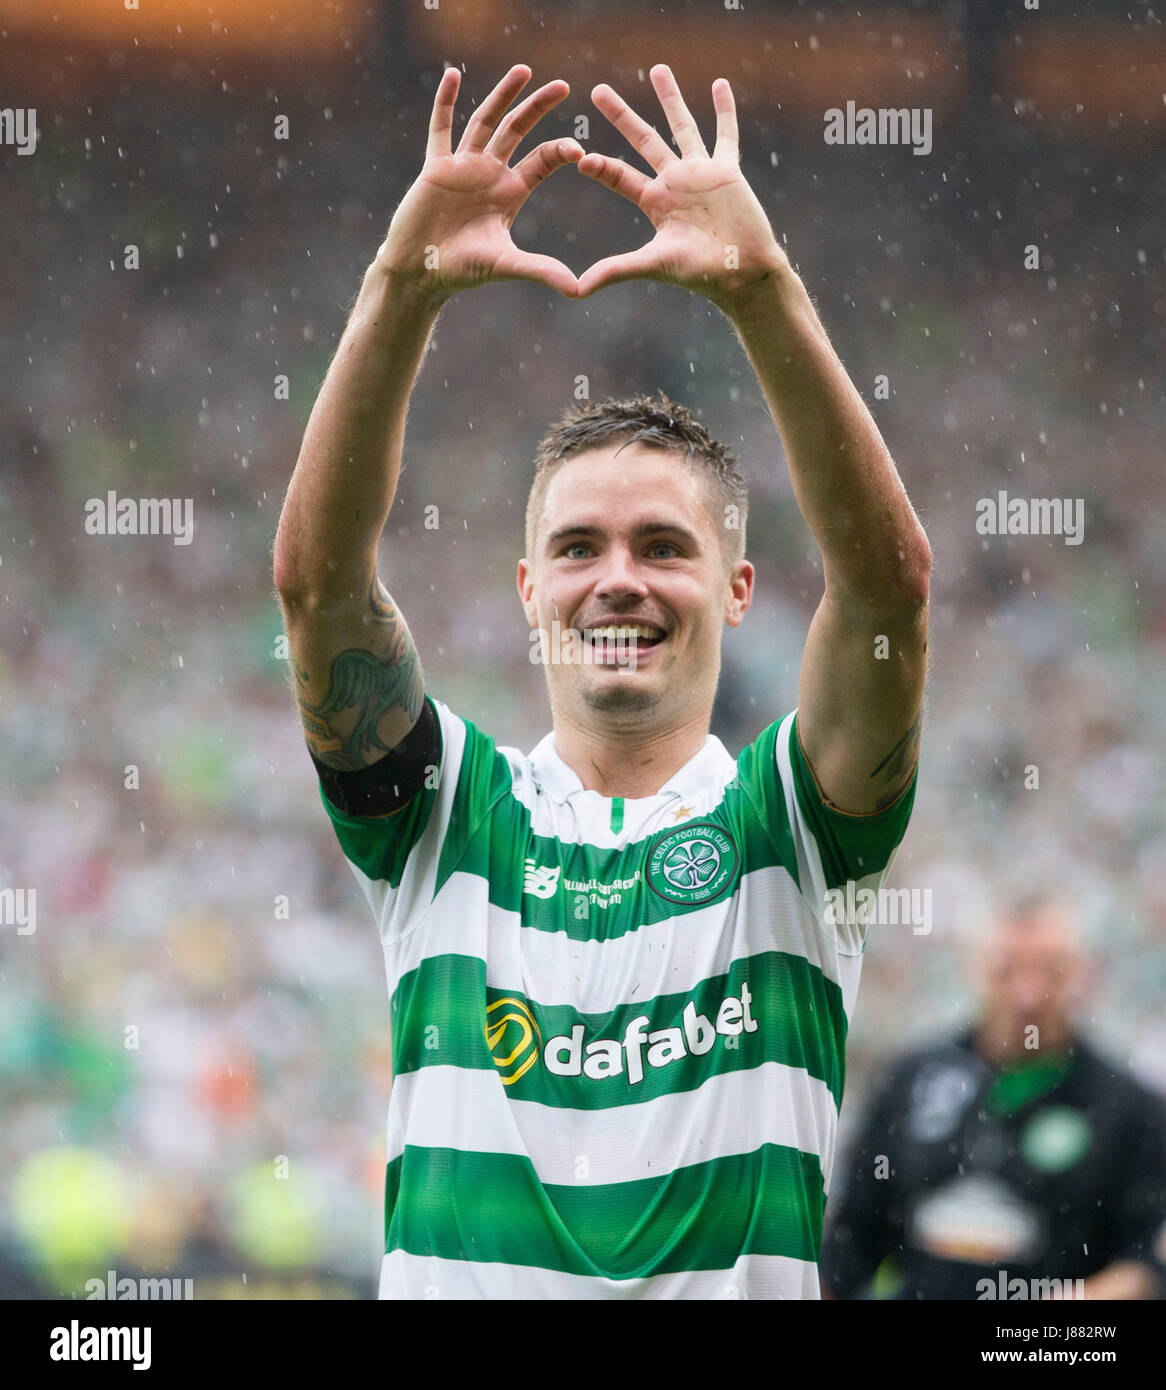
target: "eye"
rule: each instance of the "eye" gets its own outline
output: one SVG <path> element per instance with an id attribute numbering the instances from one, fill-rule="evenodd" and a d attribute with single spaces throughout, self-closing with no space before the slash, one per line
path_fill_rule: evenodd
<path id="1" fill-rule="evenodd" d="M 652 544 L 650 551 L 654 556 L 654 558 L 672 558 L 679 553 L 677 547 L 671 542 L 659 541 Z M 662 556 L 655 553 L 664 550 L 672 553 Z"/>
<path id="2" fill-rule="evenodd" d="M 568 559 L 580 559 L 585 558 L 585 555 L 577 554 L 572 553 L 578 551 L 589 552 L 590 548 L 589 543 L 582 541 L 577 541 L 569 545 L 563 553 Z"/>

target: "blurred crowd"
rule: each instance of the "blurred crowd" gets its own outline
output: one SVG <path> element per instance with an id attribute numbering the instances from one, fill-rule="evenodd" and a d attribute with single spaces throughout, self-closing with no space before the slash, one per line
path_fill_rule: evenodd
<path id="1" fill-rule="evenodd" d="M 378 1261 L 390 1047 L 377 932 L 330 830 L 294 710 L 271 575 L 271 543 L 304 425 L 363 272 L 421 161 L 436 68 L 416 67 L 391 95 L 370 84 L 181 90 L 147 75 L 43 124 L 35 159 L 0 151 L 5 233 L 22 251 L 0 258 L 0 734 L 10 786 L 0 805 L 0 889 L 36 889 L 35 932 L 0 926 L 0 1290 L 76 1294 L 108 1272 L 194 1277 L 196 1297 L 372 1294 Z M 1148 1083 L 1166 1091 L 1166 801 L 1166 576 L 1161 477 L 1165 158 L 1035 134 L 1001 112 L 937 131 L 932 155 L 791 141 L 775 101 L 742 121 L 743 165 L 888 442 L 933 546 L 931 669 L 916 808 L 891 881 L 933 890 L 933 931 L 886 927 L 870 942 L 851 1040 L 843 1133 L 891 1053 L 962 1021 L 970 1003 L 958 948 L 1020 891 L 1054 887 L 1076 908 L 1095 953 L 1085 1033 Z M 573 305 L 536 286 L 512 283 L 457 296 L 443 312 L 413 400 L 401 487 L 381 545 L 381 575 L 412 627 L 431 692 L 503 743 L 530 750 L 551 723 L 514 587 L 530 461 L 542 429 L 576 398 L 664 388 L 736 450 L 751 482 L 748 551 L 758 570 L 758 597 L 742 628 L 729 632 L 713 729 L 733 753 L 796 704 L 799 656 L 822 583 L 816 549 L 794 503 L 777 433 L 729 323 L 701 299 L 661 285 L 627 284 Z M 515 224 L 516 240 L 582 267 L 646 237 L 632 206 L 565 169 L 542 187 Z M 1085 499 L 1085 537 L 978 535 L 976 501 L 998 495 Z M 86 533 L 85 505 L 108 495 L 193 499 L 195 539 Z M 273 136 L 278 113 L 291 114 L 288 140 Z"/>

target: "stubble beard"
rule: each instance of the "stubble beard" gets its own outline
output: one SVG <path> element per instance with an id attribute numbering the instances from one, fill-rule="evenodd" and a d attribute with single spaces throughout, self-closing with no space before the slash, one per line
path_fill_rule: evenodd
<path id="1" fill-rule="evenodd" d="M 610 713 L 614 712 L 637 713 L 652 709 L 659 703 L 661 696 L 659 691 L 641 686 L 635 687 L 613 683 L 601 688 L 585 686 L 582 691 L 582 698 L 587 707 L 596 713 Z"/>

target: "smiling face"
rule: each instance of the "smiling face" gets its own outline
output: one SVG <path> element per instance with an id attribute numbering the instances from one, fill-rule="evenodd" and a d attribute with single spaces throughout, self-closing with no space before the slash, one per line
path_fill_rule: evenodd
<path id="1" fill-rule="evenodd" d="M 583 726 L 668 728 L 710 714 L 719 674 L 722 627 L 738 625 L 751 601 L 754 568 L 746 561 L 727 561 L 710 481 L 680 455 L 636 443 L 588 450 L 557 465 L 548 483 L 531 555 L 518 563 L 518 590 L 531 629 L 551 638 L 556 621 L 567 644 L 545 664 L 552 710 Z"/>

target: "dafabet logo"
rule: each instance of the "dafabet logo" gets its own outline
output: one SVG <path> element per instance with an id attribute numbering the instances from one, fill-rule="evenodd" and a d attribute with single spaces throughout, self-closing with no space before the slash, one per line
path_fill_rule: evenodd
<path id="1" fill-rule="evenodd" d="M 487 1007 L 485 1031 L 487 1045 L 495 1063 L 502 1075 L 503 1084 L 509 1086 L 518 1080 L 538 1060 L 541 1042 L 541 1031 L 529 1007 L 521 1000 L 511 997 L 506 997 L 495 1001 Z"/>
<path id="2" fill-rule="evenodd" d="M 644 1081 L 645 1067 L 656 1070 L 686 1057 L 707 1055 L 719 1038 L 727 1047 L 739 1047 L 741 1035 L 756 1032 L 760 1024 L 751 1009 L 754 997 L 746 981 L 742 981 L 739 994 L 723 996 L 713 1018 L 699 1011 L 697 1000 L 689 999 L 683 1006 L 678 1025 L 649 1030 L 652 1021 L 646 1013 L 628 1020 L 621 1036 L 588 1038 L 586 1025 L 580 1022 L 546 1041 L 529 1003 L 513 996 L 501 997 L 486 1007 L 485 1037 L 490 1052 L 506 1086 L 514 1084 L 541 1058 L 546 1072 L 558 1077 L 579 1077 L 599 1081 L 625 1074 L 629 1086 Z"/>

